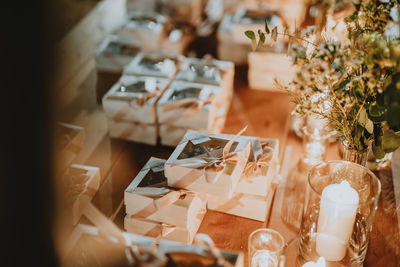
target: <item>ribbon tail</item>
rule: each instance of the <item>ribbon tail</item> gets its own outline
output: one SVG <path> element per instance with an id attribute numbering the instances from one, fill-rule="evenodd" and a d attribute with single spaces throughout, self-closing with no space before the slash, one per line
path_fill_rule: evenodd
<path id="1" fill-rule="evenodd" d="M 223 157 L 226 157 L 229 153 L 232 146 L 235 141 L 242 133 L 246 131 L 248 126 L 246 126 L 230 140 L 229 141 L 225 146 L 223 150 Z"/>

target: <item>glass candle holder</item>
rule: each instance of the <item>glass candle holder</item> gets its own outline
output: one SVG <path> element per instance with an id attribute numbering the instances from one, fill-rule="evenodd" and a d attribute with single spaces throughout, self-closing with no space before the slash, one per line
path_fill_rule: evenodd
<path id="1" fill-rule="evenodd" d="M 309 173 L 304 211 L 300 231 L 299 262 L 303 264 L 310 261 L 317 261 L 322 255 L 327 261 L 327 266 L 362 266 L 366 255 L 372 224 L 381 190 L 380 181 L 371 171 L 361 165 L 346 161 L 331 161 L 321 163 L 313 167 Z"/>
<path id="2" fill-rule="evenodd" d="M 302 128 L 303 134 L 303 139 L 304 157 L 302 161 L 306 164 L 310 166 L 314 165 L 323 161 L 325 157 L 327 148 L 329 144 L 329 139 L 331 135 L 327 129 L 323 128 L 317 129 L 319 128 L 315 128 L 308 126 Z"/>
<path id="3" fill-rule="evenodd" d="M 283 266 L 284 262 L 284 256 L 283 254 L 285 243 L 284 239 L 280 233 L 274 230 L 265 228 L 261 228 L 251 233 L 249 237 L 248 244 L 248 257 L 249 267 L 276 267 Z"/>

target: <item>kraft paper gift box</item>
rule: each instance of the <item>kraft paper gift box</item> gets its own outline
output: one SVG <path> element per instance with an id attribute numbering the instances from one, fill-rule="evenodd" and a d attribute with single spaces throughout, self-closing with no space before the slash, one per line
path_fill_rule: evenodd
<path id="1" fill-rule="evenodd" d="M 184 54 L 187 48 L 192 41 L 195 37 L 193 34 L 194 28 L 190 25 L 183 23 L 174 22 L 170 29 L 168 29 L 166 36 L 161 45 L 160 52 L 165 55 L 171 57 L 177 57 Z"/>
<path id="2" fill-rule="evenodd" d="M 159 0 L 161 8 L 160 13 L 164 14 L 172 18 L 176 21 L 182 22 L 189 23 L 195 26 L 201 21 L 201 16 L 203 11 L 202 6 L 202 0 L 176 0 L 172 1 L 166 0 Z"/>
<path id="3" fill-rule="evenodd" d="M 144 50 L 153 51 L 157 51 L 160 47 L 161 43 L 165 37 L 165 26 L 168 22 L 168 18 L 162 15 L 155 13 L 149 13 L 145 14 L 141 12 L 130 12 L 128 15 L 128 20 L 126 24 L 115 33 L 120 38 L 122 42 L 134 45 L 139 46 Z"/>
<path id="4" fill-rule="evenodd" d="M 151 221 L 163 223 L 176 226 L 182 228 L 191 229 L 195 228 L 198 223 L 196 219 L 197 216 L 204 213 L 206 208 L 206 197 L 204 194 L 171 188 L 168 187 L 167 180 L 164 174 L 164 168 L 165 160 L 152 157 L 149 160 L 124 192 L 124 201 L 126 208 L 127 218 L 139 219 L 146 219 Z"/>
<path id="5" fill-rule="evenodd" d="M 237 136 L 233 137 L 231 135 L 211 134 L 196 131 L 188 130 L 181 141 L 165 164 L 165 175 L 168 180 L 168 185 L 170 186 L 227 198 L 231 197 L 235 189 L 249 157 L 250 149 L 250 144 L 247 140 Z"/>
<path id="6" fill-rule="evenodd" d="M 224 198 L 213 196 L 209 196 L 209 200 L 207 206 L 208 210 L 213 210 L 237 216 L 251 219 L 261 221 L 265 221 L 269 205 L 267 196 L 263 196 L 248 194 L 238 193 L 234 193 L 231 198 Z"/>
<path id="7" fill-rule="evenodd" d="M 251 52 L 248 56 L 248 62 L 249 66 L 248 75 L 249 87 L 253 89 L 267 90 L 276 91 L 275 79 L 279 81 L 282 85 L 286 85 L 293 80 L 297 69 L 293 66 L 291 58 L 285 54 L 281 53 L 263 52 Z"/>
<path id="8" fill-rule="evenodd" d="M 156 115 L 155 106 L 159 97 L 166 88 L 168 81 L 165 79 L 153 77 L 140 77 L 132 75 L 123 75 L 121 78 L 110 90 L 103 98 L 103 109 L 107 117 L 119 122 L 124 121 L 130 121 L 151 124 L 156 124 Z"/>
<path id="9" fill-rule="evenodd" d="M 84 207 L 90 202 L 96 193 L 99 188 L 100 184 L 100 171 L 98 167 L 95 167 L 83 165 L 74 164 L 67 169 L 63 175 L 62 179 L 64 192 L 64 199 L 66 200 L 64 212 L 67 217 L 65 220 L 75 225 L 79 220 L 83 212 Z"/>
<path id="10" fill-rule="evenodd" d="M 96 54 L 96 70 L 99 72 L 109 72 L 116 73 L 121 75 L 124 67 L 130 63 L 140 51 L 140 47 L 124 43 L 117 36 L 111 35 L 106 37 L 100 45 Z"/>
<path id="11" fill-rule="evenodd" d="M 122 234 L 125 240 L 125 244 L 119 243 L 103 234 L 99 228 L 92 226 L 82 224 L 78 224 L 64 245 L 62 260 L 62 266 L 75 266 L 79 265 L 88 266 L 92 266 L 96 263 L 102 266 L 130 266 L 126 254 L 126 250 L 131 243 L 137 246 L 143 251 L 153 251 L 158 257 L 158 261 L 145 262 L 146 266 L 158 267 L 163 266 L 175 266 L 181 264 L 185 266 L 193 266 L 193 264 L 198 264 L 195 266 L 210 266 L 210 262 L 216 267 L 216 257 L 210 253 L 210 249 L 204 246 L 196 245 L 186 245 L 181 243 L 165 240 L 161 240 L 155 250 L 151 250 L 156 239 L 150 237 L 124 232 Z M 223 258 L 233 266 L 238 267 L 243 267 L 243 253 L 234 251 L 220 251 Z"/>
<path id="12" fill-rule="evenodd" d="M 270 207 L 269 194 L 273 193 L 270 186 L 275 174 L 276 162 L 278 154 L 278 140 L 274 139 L 265 139 L 251 138 L 251 150 L 249 160 L 239 182 L 234 194 L 231 198 L 224 198 L 212 196 L 209 196 L 208 209 L 222 212 L 255 220 L 264 221 Z"/>
<path id="13" fill-rule="evenodd" d="M 130 74 L 144 76 L 151 76 L 165 78 L 171 78 L 174 76 L 177 69 L 178 68 L 176 60 L 172 57 L 167 56 L 160 53 L 140 53 L 124 68 L 124 74 Z"/>
<path id="14" fill-rule="evenodd" d="M 56 168 L 58 172 L 64 171 L 66 167 L 68 167 L 79 154 L 83 148 L 84 144 L 85 136 L 85 132 L 84 128 L 79 126 L 65 123 L 57 123 L 55 131 L 55 136 L 59 139 L 57 143 L 56 149 L 57 153 L 57 163 Z"/>
<path id="15" fill-rule="evenodd" d="M 152 145 L 156 145 L 158 137 L 158 127 L 156 124 L 152 124 L 142 123 L 130 121 L 116 121 L 112 119 L 108 119 L 108 123 L 109 133 L 110 137 L 134 142 L 147 144 Z"/>
<path id="16" fill-rule="evenodd" d="M 116 36 L 108 36 L 100 45 L 96 57 L 97 84 L 96 85 L 96 94 L 98 102 L 101 103 L 102 99 L 105 94 L 120 78 L 123 72 L 124 67 L 132 61 L 139 51 L 138 47 L 131 45 L 122 43 Z"/>
<path id="17" fill-rule="evenodd" d="M 157 104 L 157 108 L 158 122 L 161 124 L 166 124 L 185 128 L 206 129 L 212 129 L 213 122 L 216 117 L 226 115 L 226 109 L 221 102 L 219 95 L 221 92 L 221 88 L 217 86 L 174 80 L 162 96 Z"/>
<path id="18" fill-rule="evenodd" d="M 199 228 L 205 214 L 206 210 L 205 210 L 193 218 L 194 224 L 189 228 L 180 227 L 163 223 L 158 222 L 145 219 L 141 219 L 131 218 L 129 215 L 125 216 L 124 222 L 124 226 L 127 232 L 139 234 L 151 237 L 174 241 L 183 243 L 187 244 L 191 244 Z"/>
<path id="19" fill-rule="evenodd" d="M 251 150 L 248 162 L 244 171 L 239 181 L 237 188 L 234 192 L 264 196 L 267 194 L 270 184 L 274 177 L 276 171 L 279 149 L 279 141 L 276 139 L 267 139 L 251 138 Z"/>
<path id="20" fill-rule="evenodd" d="M 159 130 L 160 142 L 162 145 L 176 147 L 182 139 L 188 129 L 189 128 L 180 127 L 167 124 L 161 124 L 163 125 L 159 125 Z M 193 130 L 195 130 L 203 132 L 207 132 L 217 134 L 221 133 L 224 127 L 226 118 L 226 113 L 221 116 L 216 117 L 213 122 L 213 123 L 209 130 L 205 129 L 196 129 L 190 128 Z"/>
<path id="21" fill-rule="evenodd" d="M 233 89 L 234 73 L 234 63 L 230 61 L 223 61 L 219 60 L 202 58 L 203 59 L 195 58 L 183 58 L 181 66 L 179 71 L 176 76 L 176 80 L 183 80 L 193 82 L 209 84 L 215 85 L 221 87 L 223 92 L 228 95 L 232 94 Z"/>

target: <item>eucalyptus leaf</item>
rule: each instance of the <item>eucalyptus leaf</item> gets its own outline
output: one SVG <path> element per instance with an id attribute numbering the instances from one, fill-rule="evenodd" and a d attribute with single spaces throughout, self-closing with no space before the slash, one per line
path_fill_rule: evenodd
<path id="1" fill-rule="evenodd" d="M 270 28 L 269 30 L 267 19 L 265 21 L 265 31 L 268 35 L 270 32 Z"/>
<path id="2" fill-rule="evenodd" d="M 272 30 L 271 35 L 271 39 L 276 42 L 277 41 L 277 37 L 278 33 L 277 30 L 277 26 L 275 26 Z"/>
<path id="3" fill-rule="evenodd" d="M 265 42 L 265 34 L 260 30 L 258 30 L 259 37 L 258 46 L 258 47 L 263 45 Z"/>
<path id="4" fill-rule="evenodd" d="M 383 149 L 382 144 L 376 145 L 373 143 L 372 148 L 372 150 L 374 154 L 375 158 L 380 159 L 382 159 L 385 155 L 385 151 Z"/>
<path id="5" fill-rule="evenodd" d="M 393 130 L 388 130 L 383 133 L 382 142 L 382 147 L 385 152 L 388 153 L 395 151 L 400 145 L 400 135 L 395 133 Z"/>
<path id="6" fill-rule="evenodd" d="M 255 40 L 256 39 L 255 34 L 253 31 L 247 30 L 249 31 L 245 31 L 245 33 L 246 37 L 247 37 L 252 40 Z"/>

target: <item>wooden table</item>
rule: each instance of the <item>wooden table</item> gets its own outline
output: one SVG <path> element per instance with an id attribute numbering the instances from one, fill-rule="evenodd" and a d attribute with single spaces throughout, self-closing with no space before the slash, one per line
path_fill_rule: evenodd
<path id="1" fill-rule="evenodd" d="M 168 147 L 158 146 L 154 147 L 141 144 L 129 143 L 117 140 L 110 140 L 104 127 L 105 120 L 101 115 L 101 108 L 94 103 L 87 110 L 75 115 L 72 121 L 81 125 L 87 123 L 89 148 L 77 162 L 100 167 L 102 175 L 102 184 L 93 201 L 96 206 L 107 216 L 114 220 L 119 227 L 123 228 L 123 220 L 125 213 L 123 205 L 123 194 L 124 190 L 151 156 L 167 158 L 174 149 Z M 301 140 L 289 130 L 289 123 L 291 106 L 289 97 L 282 93 L 252 90 L 248 89 L 244 78 L 235 81 L 235 91 L 225 127 L 224 133 L 236 133 L 246 125 L 249 125 L 245 135 L 279 139 L 281 161 L 285 150 L 289 145 L 292 149 L 288 179 L 289 183 L 296 169 L 297 163 L 302 154 Z M 285 195 L 285 184 L 279 184 L 269 216 L 264 223 L 221 213 L 212 211 L 208 211 L 198 232 L 209 234 L 218 247 L 227 250 L 240 250 L 247 254 L 247 244 L 248 235 L 257 228 L 268 227 L 279 230 L 288 242 L 296 236 L 298 229 L 295 224 L 290 225 L 284 222 L 281 215 L 282 201 Z M 370 243 L 365 266 L 400 266 L 400 237 L 396 214 L 392 211 L 384 211 L 381 199 L 370 239 Z M 336 159 L 340 158 L 336 144 L 332 145 L 328 152 L 327 159 Z M 247 266 L 246 254 L 245 261 Z M 94 93 L 94 89 L 90 92 Z"/>

